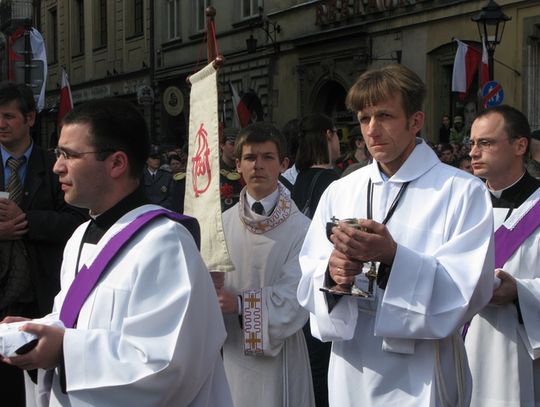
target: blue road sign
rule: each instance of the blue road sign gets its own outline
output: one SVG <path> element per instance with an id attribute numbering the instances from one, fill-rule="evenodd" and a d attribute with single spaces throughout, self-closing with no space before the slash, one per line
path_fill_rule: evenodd
<path id="1" fill-rule="evenodd" d="M 489 81 L 482 89 L 482 95 L 484 108 L 493 107 L 501 105 L 504 99 L 504 91 L 502 87 L 498 82 L 494 81 Z"/>

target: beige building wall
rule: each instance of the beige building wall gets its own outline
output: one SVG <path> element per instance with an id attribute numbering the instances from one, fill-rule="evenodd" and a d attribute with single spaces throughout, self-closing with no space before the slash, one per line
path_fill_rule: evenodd
<path id="1" fill-rule="evenodd" d="M 133 0 L 112 0 L 106 1 L 107 42 L 101 46 L 98 41 L 100 25 L 98 0 L 83 0 L 84 38 L 84 52 L 76 53 L 78 25 L 76 0 L 42 0 L 41 5 L 41 29 L 49 55 L 53 46 L 54 29 L 52 25 L 51 12 L 56 9 L 57 51 L 58 59 L 49 63 L 49 75 L 47 85 L 46 106 L 53 111 L 43 118 L 44 132 L 48 134 L 56 130 L 54 107 L 58 104 L 61 69 L 65 68 L 69 78 L 74 104 L 93 99 L 107 97 L 122 97 L 133 101 L 145 116 L 150 129 L 153 116 L 151 107 L 140 103 L 138 96 L 143 89 L 152 87 L 151 54 L 152 4 L 152 0 L 144 0 L 143 5 L 142 33 L 133 34 L 134 4 Z"/>

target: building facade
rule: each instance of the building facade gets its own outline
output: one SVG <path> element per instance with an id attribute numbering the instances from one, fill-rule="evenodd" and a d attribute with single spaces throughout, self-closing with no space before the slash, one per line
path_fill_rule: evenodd
<path id="1" fill-rule="evenodd" d="M 289 120 L 318 110 L 333 117 L 345 133 L 356 121 L 344 105 L 346 92 L 360 74 L 367 69 L 390 63 L 401 63 L 411 68 L 425 80 L 428 90 L 426 105 L 427 120 L 424 135 L 427 139 L 437 141 L 441 116 L 463 114 L 467 102 L 479 110 L 482 106 L 478 78 L 464 101 L 451 91 L 452 68 L 457 47 L 453 39 L 457 38 L 479 49 L 481 45 L 476 24 L 470 19 L 486 5 L 486 0 L 235 0 L 224 2 L 213 1 L 217 14 L 215 18 L 219 51 L 226 59 L 218 75 L 221 108 L 226 125 L 232 125 L 232 106 L 229 82 L 242 94 L 251 94 L 257 97 L 262 118 L 282 126 Z M 173 143 L 182 142 L 188 130 L 189 90 L 188 77 L 206 64 L 205 25 L 204 10 L 212 1 L 199 0 L 179 1 L 155 2 L 157 20 L 155 42 L 155 62 L 156 108 L 162 140 Z M 501 43 L 496 47 L 494 77 L 504 88 L 504 103 L 518 107 L 528 114 L 533 128 L 540 127 L 538 108 L 540 89 L 540 4 L 536 1 L 499 0 L 502 11 L 512 19 L 507 23 Z M 181 109 L 177 106 L 177 98 L 182 100 Z"/>
<path id="2" fill-rule="evenodd" d="M 57 137 L 56 109 L 58 104 L 61 68 L 67 70 L 75 104 L 96 98 L 115 96 L 133 101 L 145 115 L 154 143 L 181 147 L 186 142 L 189 124 L 189 76 L 206 65 L 206 8 L 213 4 L 216 10 L 215 22 L 218 51 L 226 59 L 218 74 L 219 110 L 226 125 L 232 126 L 233 109 L 231 85 L 250 106 L 253 120 L 268 120 L 280 127 L 290 120 L 315 111 L 323 112 L 334 118 L 345 136 L 356 120 L 343 104 L 347 91 L 361 73 L 368 69 L 390 63 L 401 63 L 411 68 L 425 80 L 428 90 L 426 105 L 427 120 L 424 135 L 428 140 L 437 141 L 441 116 L 463 114 L 469 107 L 481 110 L 483 102 L 477 77 L 465 101 L 451 91 L 452 68 L 457 47 L 453 39 L 457 38 L 481 50 L 478 28 L 471 18 L 487 4 L 487 0 L 108 0 L 0 0 L 0 15 L 3 39 L 0 43 L 0 55 L 5 55 L 16 21 L 3 12 L 23 4 L 31 15 L 32 25 L 41 32 L 45 41 L 48 63 L 46 106 L 40 115 L 39 130 L 44 144 L 54 145 Z M 502 39 L 495 52 L 494 78 L 504 89 L 504 102 L 523 110 L 535 129 L 540 127 L 540 6 L 536 0 L 497 0 L 503 11 L 509 18 Z M 4 57 L 0 63 L 0 75 L 5 80 L 9 67 Z"/>
<path id="3" fill-rule="evenodd" d="M 38 29 L 43 35 L 47 54 L 48 72 L 45 108 L 40 115 L 40 129 L 42 144 L 54 146 L 58 137 L 57 116 L 61 77 L 61 70 L 65 69 L 68 75 L 74 104 L 103 97 L 120 97 L 131 101 L 139 107 L 152 131 L 153 114 L 152 57 L 153 1 L 147 0 L 41 0 L 39 4 L 39 14 L 33 17 Z"/>

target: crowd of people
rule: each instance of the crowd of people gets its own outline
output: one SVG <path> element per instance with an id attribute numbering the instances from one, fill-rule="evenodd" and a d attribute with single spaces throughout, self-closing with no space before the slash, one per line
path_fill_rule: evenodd
<path id="1" fill-rule="evenodd" d="M 531 131 L 526 115 L 507 105 L 479 111 L 465 103 L 464 116 L 444 117 L 437 145 L 423 140 L 425 84 L 413 71 L 399 64 L 364 72 L 347 93 L 346 105 L 359 119 L 344 152 L 334 120 L 318 112 L 288 123 L 281 131 L 270 123 L 258 122 L 241 129 L 220 129 L 220 193 L 224 236 L 234 269 L 225 274 L 223 285 L 215 286 L 199 253 L 200 231 L 196 220 L 182 214 L 187 158 L 185 150 L 151 147 L 143 117 L 126 101 L 111 99 L 89 102 L 76 107 L 66 117 L 53 156 L 32 143 L 30 132 L 36 114 L 31 92 L 23 86 L 0 83 L 0 143 L 3 163 L 2 182 L 9 196 L 0 198 L 2 320 L 35 339 L 1 358 L 0 375 L 15 406 L 252 406 L 534 406 L 540 404 L 540 282 L 540 181 L 536 172 L 540 151 L 540 131 Z"/>

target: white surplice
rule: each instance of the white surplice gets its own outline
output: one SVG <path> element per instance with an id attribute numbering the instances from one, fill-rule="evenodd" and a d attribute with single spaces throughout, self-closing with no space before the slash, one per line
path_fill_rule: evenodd
<path id="1" fill-rule="evenodd" d="M 311 312 L 311 325 L 313 334 L 325 341 L 333 341 L 329 375 L 330 406 L 364 406 L 407 407 L 457 405 L 459 399 L 464 407 L 470 396 L 470 376 L 461 338 L 457 335 L 458 329 L 489 301 L 491 295 L 493 263 L 492 216 L 488 194 L 480 180 L 456 168 L 442 164 L 430 148 L 418 139 L 416 147 L 401 168 L 387 181 L 383 181 L 376 161 L 331 184 L 321 199 L 303 246 L 300 259 L 303 274 L 298 289 L 299 301 Z M 373 219 L 381 223 L 403 183 L 410 182 L 387 226 L 397 244 L 397 250 L 386 290 L 375 289 L 373 301 L 343 296 L 329 314 L 325 295 L 321 290 L 333 246 L 326 236 L 325 224 L 334 216 L 338 218 L 366 218 L 367 186 L 370 177 L 373 183 Z M 365 286 L 365 278 L 357 278 L 358 286 Z"/>
<path id="2" fill-rule="evenodd" d="M 76 329 L 66 329 L 63 346 L 67 395 L 61 392 L 59 371 L 40 371 L 39 392 L 41 405 L 60 406 L 152 406 L 232 406 L 220 354 L 220 350 L 226 335 L 215 291 L 208 272 L 188 231 L 176 222 L 161 216 L 144 227 L 123 249 L 115 258 L 81 309 Z M 59 312 L 68 289 L 74 277 L 81 239 L 87 226 L 86 222 L 77 229 L 65 248 L 61 276 L 61 290 L 55 299 L 54 312 Z M 160 208 L 154 205 L 145 205 L 126 214 L 111 227 L 96 245 L 83 250 L 79 264 L 89 266 L 107 242 L 141 213 Z M 49 385 L 52 378 L 52 390 Z"/>
<path id="3" fill-rule="evenodd" d="M 235 269 L 225 275 L 225 289 L 237 295 L 244 295 L 244 309 L 248 306 L 247 293 L 256 293 L 261 306 L 260 324 L 258 336 L 260 343 L 257 355 L 244 355 L 246 323 L 241 327 L 238 315 L 224 315 L 228 336 L 223 349 L 224 364 L 235 407 L 261 406 L 268 407 L 309 407 L 314 405 L 314 400 L 308 353 L 302 329 L 308 318 L 308 313 L 301 307 L 296 297 L 296 290 L 301 274 L 298 257 L 310 221 L 297 209 L 284 187 L 280 186 L 280 198 L 275 210 L 267 217 L 251 212 L 245 204 L 245 188 L 241 194 L 240 202 L 223 213 L 223 224 L 228 247 Z"/>
<path id="4" fill-rule="evenodd" d="M 540 228 L 537 228 L 501 268 L 516 278 L 518 293 L 518 301 L 523 323 L 519 322 L 517 309 L 514 303 L 500 306 L 488 304 L 472 321 L 465 342 L 470 361 L 471 371 L 474 379 L 472 406 L 479 407 L 540 407 Z M 524 202 L 518 209 L 514 210 L 504 224 L 509 230 L 540 198 L 540 188 Z M 507 208 L 494 208 L 495 229 L 501 224 L 508 210 Z"/>

